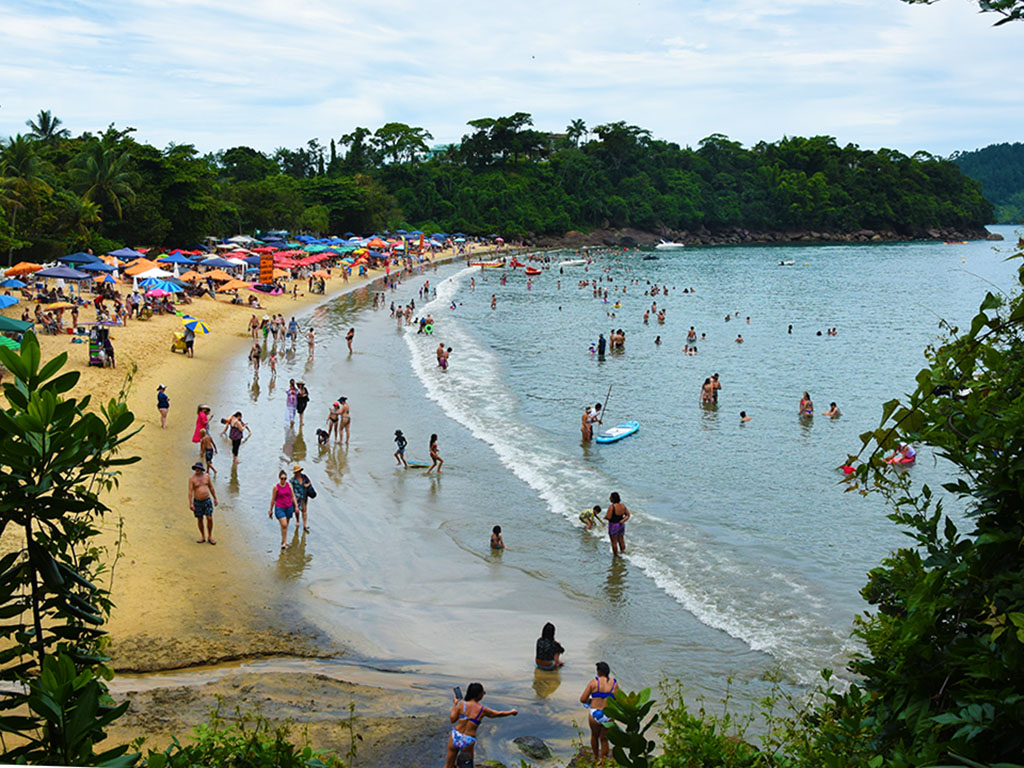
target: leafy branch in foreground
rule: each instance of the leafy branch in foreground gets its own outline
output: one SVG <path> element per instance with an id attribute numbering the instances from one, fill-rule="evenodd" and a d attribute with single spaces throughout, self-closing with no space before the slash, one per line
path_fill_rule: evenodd
<path id="1" fill-rule="evenodd" d="M 129 764 L 133 758 L 125 755 L 126 746 L 96 754 L 93 746 L 105 737 L 103 729 L 127 706 L 113 707 L 102 680 L 112 677 L 103 654 L 103 624 L 112 607 L 108 590 L 96 582 L 107 571 L 102 552 L 94 543 L 100 518 L 109 510 L 98 495 L 116 484 L 118 468 L 138 459 L 119 455 L 134 420 L 122 396 L 89 413 L 90 398 L 66 397 L 79 378 L 78 372 L 61 372 L 68 357 L 63 353 L 43 365 L 37 338 L 31 332 L 24 337 L 20 353 L 0 348 L 0 361 L 13 375 L 3 386 L 8 406 L 0 411 L 0 531 L 15 547 L 0 559 L 0 713 L 0 762 L 52 763 L 66 765 Z"/>

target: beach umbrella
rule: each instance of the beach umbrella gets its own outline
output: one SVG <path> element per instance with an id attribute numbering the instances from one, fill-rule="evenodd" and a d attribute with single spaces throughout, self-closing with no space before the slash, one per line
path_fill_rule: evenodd
<path id="1" fill-rule="evenodd" d="M 9 278 L 0 282 L 0 287 L 13 288 L 24 288 L 27 284 L 15 278 Z"/>
<path id="2" fill-rule="evenodd" d="M 285 278 L 290 277 L 290 273 L 288 270 L 275 268 L 273 271 L 272 276 L 274 279 L 279 278 Z"/>
<path id="3" fill-rule="evenodd" d="M 21 262 L 5 270 L 4 273 L 7 276 L 28 274 L 39 271 L 43 269 L 42 265 L 30 262 Z"/>
<path id="4" fill-rule="evenodd" d="M 212 279 L 216 281 L 226 281 L 235 280 L 234 276 L 219 269 L 215 269 L 199 275 L 201 278 L 208 279 Z"/>
<path id="5" fill-rule="evenodd" d="M 140 281 L 141 286 L 149 290 L 156 289 L 162 290 L 168 293 L 179 293 L 183 291 L 183 288 L 173 282 L 166 280 L 162 280 L 158 278 L 149 278 Z"/>
<path id="6" fill-rule="evenodd" d="M 125 273 L 130 276 L 135 276 L 152 269 L 157 268 L 156 262 L 145 258 L 138 258 L 129 266 L 125 269 Z"/>
<path id="7" fill-rule="evenodd" d="M 20 343 L 6 336 L 0 335 L 0 347 L 5 347 L 14 350 L 18 350 L 22 347 Z"/>
<path id="8" fill-rule="evenodd" d="M 182 318 L 184 327 L 198 333 L 200 332 L 205 335 L 210 333 L 209 328 L 199 319 L 187 315 Z"/>
<path id="9" fill-rule="evenodd" d="M 232 279 L 219 287 L 216 291 L 221 292 L 250 288 L 252 284 L 245 281 Z"/>
<path id="10" fill-rule="evenodd" d="M 202 275 L 198 272 L 194 270 L 189 270 L 180 276 L 179 279 L 185 281 L 194 282 L 202 279 Z"/>
<path id="11" fill-rule="evenodd" d="M 204 266 L 208 266 L 220 268 L 232 268 L 236 266 L 235 264 L 223 258 L 214 256 L 204 259 L 199 263 Z"/>
<path id="12" fill-rule="evenodd" d="M 0 295 L 0 309 L 5 309 L 18 303 L 19 300 L 15 297 L 7 295 Z"/>
<path id="13" fill-rule="evenodd" d="M 118 278 L 111 274 L 107 274 L 103 275 L 97 275 L 94 279 L 95 282 L 99 283 L 116 284 L 120 284 L 121 282 Z"/>
<path id="14" fill-rule="evenodd" d="M 171 295 L 168 291 L 159 288 L 156 288 L 146 291 L 145 295 L 152 297 L 165 297 Z"/>
<path id="15" fill-rule="evenodd" d="M 193 265 L 195 262 L 180 252 L 175 252 L 167 256 L 157 259 L 157 263 Z"/>
<path id="16" fill-rule="evenodd" d="M 54 311 L 64 309 L 73 309 L 77 305 L 67 302 L 54 302 L 52 303 L 43 305 L 42 308 L 45 311 Z"/>
<path id="17" fill-rule="evenodd" d="M 318 270 L 311 275 L 314 277 L 326 279 L 330 279 L 331 275 L 324 270 Z"/>
<path id="18" fill-rule="evenodd" d="M 165 278 L 172 277 L 174 274 L 158 267 L 153 267 L 149 269 L 132 274 L 133 277 L 138 277 L 139 279 L 160 278 Z M 126 270 L 126 274 L 130 272 L 130 270 Z"/>

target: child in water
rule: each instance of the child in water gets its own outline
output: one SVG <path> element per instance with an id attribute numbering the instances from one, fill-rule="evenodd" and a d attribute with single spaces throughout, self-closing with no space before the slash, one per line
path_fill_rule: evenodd
<path id="1" fill-rule="evenodd" d="M 404 455 L 404 452 L 407 445 L 407 440 L 404 436 L 401 430 L 396 430 L 395 433 L 394 442 L 396 443 L 397 449 L 394 455 L 398 464 L 408 468 L 408 465 Z"/>
<path id="2" fill-rule="evenodd" d="M 596 505 L 591 509 L 585 509 L 579 513 L 579 520 L 585 525 L 585 528 L 588 532 L 594 526 L 595 522 L 604 522 L 600 515 L 601 509 L 600 505 Z"/>
<path id="3" fill-rule="evenodd" d="M 495 525 L 492 530 L 492 534 L 490 538 L 490 550 L 505 550 L 505 545 L 501 536 L 502 530 L 500 525 Z"/>

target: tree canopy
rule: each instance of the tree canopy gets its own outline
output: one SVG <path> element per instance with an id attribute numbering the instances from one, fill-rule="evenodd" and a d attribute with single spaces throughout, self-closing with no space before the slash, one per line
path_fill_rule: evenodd
<path id="1" fill-rule="evenodd" d="M 1009 223 L 1024 221 L 1024 143 L 1002 143 L 990 145 L 974 151 L 954 153 L 951 158 L 965 174 L 979 182 L 986 197 L 995 206 L 996 222 Z"/>
<path id="2" fill-rule="evenodd" d="M 694 149 L 656 138 L 648 130 L 621 120 L 588 128 L 582 119 L 573 119 L 562 134 L 537 130 L 529 112 L 471 120 L 460 143 L 431 147 L 432 134 L 424 128 L 391 121 L 374 130 L 360 125 L 323 143 L 315 138 L 296 148 L 280 147 L 270 153 L 242 145 L 205 155 L 185 143 L 158 148 L 138 140 L 132 127 L 70 136 L 58 118 L 45 109 L 30 123 L 31 134 L 12 138 L 0 148 L 0 244 L 11 258 L 49 258 L 87 247 L 105 250 L 110 244 L 191 245 L 203 237 L 272 228 L 339 232 L 419 227 L 484 234 L 497 231 L 509 236 L 561 235 L 569 231 L 623 226 L 658 232 L 809 231 L 847 233 L 870 229 L 917 237 L 935 228 L 978 231 L 993 215 L 976 182 L 963 175 L 954 163 L 922 152 L 910 157 L 892 149 L 866 150 L 828 136 L 788 137 L 747 148 L 721 134 L 708 135 Z"/>

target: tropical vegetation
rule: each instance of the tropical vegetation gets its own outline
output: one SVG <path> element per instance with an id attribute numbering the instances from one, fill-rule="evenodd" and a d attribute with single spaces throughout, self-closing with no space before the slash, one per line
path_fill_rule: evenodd
<path id="1" fill-rule="evenodd" d="M 996 221 L 1002 223 L 1014 223 L 1024 221 L 1024 143 L 1001 143 L 987 146 L 977 150 L 954 153 L 951 158 L 965 174 L 978 181 L 986 198 L 994 204 Z"/>
<path id="2" fill-rule="evenodd" d="M 728 233 L 739 230 L 850 233 L 871 229 L 909 238 L 941 229 L 978 233 L 993 215 L 977 184 L 950 161 L 922 152 L 909 156 L 891 149 L 868 150 L 824 136 L 785 138 L 747 148 L 719 133 L 706 137 L 694 149 L 656 138 L 643 128 L 620 121 L 591 127 L 574 118 L 561 134 L 536 130 L 528 113 L 473 120 L 459 143 L 430 147 L 432 136 L 426 129 L 392 121 L 374 130 L 360 126 L 324 144 L 313 138 L 302 147 L 265 153 L 243 145 L 204 155 L 187 143 L 160 148 L 139 141 L 130 127 L 74 136 L 46 109 L 27 123 L 28 132 L 0 142 L 0 247 L 9 259 L 42 259 L 88 248 L 98 251 L 121 245 L 191 245 L 205 236 L 278 228 L 319 233 L 367 232 L 400 227 L 524 237 L 624 226 L 654 232 Z"/>

